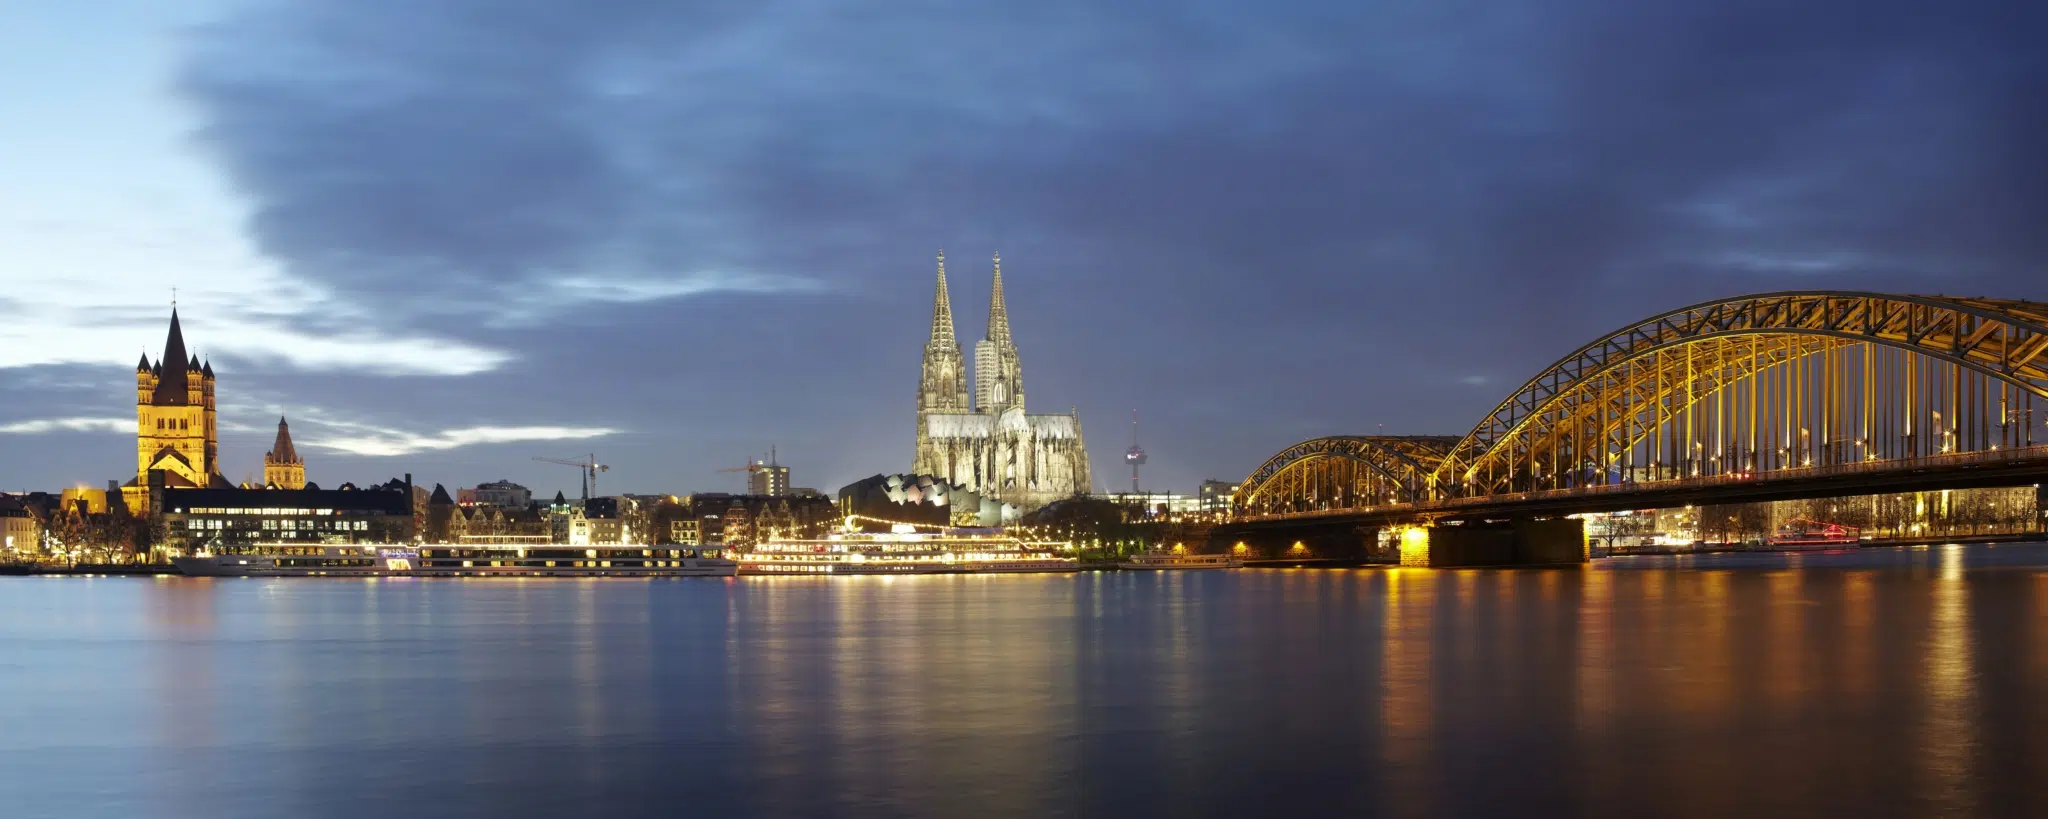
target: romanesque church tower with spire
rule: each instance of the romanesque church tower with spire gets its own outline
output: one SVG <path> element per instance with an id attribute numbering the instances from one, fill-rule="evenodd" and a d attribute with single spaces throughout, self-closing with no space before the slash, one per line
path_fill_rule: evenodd
<path id="1" fill-rule="evenodd" d="M 939 259 L 931 336 L 926 344 L 917 415 L 917 449 L 912 472 L 943 478 L 952 484 L 1025 511 L 1090 489 L 1089 469 L 1078 414 L 1027 414 L 1020 361 L 1007 313 L 999 254 L 995 258 L 988 324 L 985 337 L 975 345 L 974 386 L 971 403 L 952 314 L 943 252 Z"/>
<path id="2" fill-rule="evenodd" d="M 138 465 L 136 478 L 122 494 L 130 509 L 140 512 L 147 507 L 150 472 L 162 470 L 167 488 L 220 488 L 232 486 L 219 472 L 215 395 L 215 376 L 209 363 L 188 352 L 175 306 L 161 359 L 152 364 L 145 353 L 137 366 Z"/>

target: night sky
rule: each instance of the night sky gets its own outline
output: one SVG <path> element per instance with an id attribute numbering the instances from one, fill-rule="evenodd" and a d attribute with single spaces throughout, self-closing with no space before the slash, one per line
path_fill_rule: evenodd
<path id="1" fill-rule="evenodd" d="M 1591 2 L 1143 2 L 905 3 L 492 0 L 29 0 L 1 10 L 0 177 L 0 489 L 51 489 L 134 477 L 133 363 L 160 353 L 174 285 L 190 344 L 219 371 L 225 475 L 256 478 L 278 415 L 289 416 L 313 482 L 376 481 L 405 472 L 452 488 L 504 477 L 575 494 L 576 471 L 529 460 L 597 453 L 605 492 L 737 491 L 742 475 L 716 473 L 776 446 L 796 485 L 825 489 L 910 465 L 919 358 L 929 327 L 934 253 L 944 247 L 964 346 L 985 329 L 990 256 L 999 250 L 1031 409 L 1081 412 L 1098 484 L 1125 486 L 1130 410 L 1141 411 L 1150 486 L 1190 492 L 1202 477 L 1238 478 L 1289 442 L 1336 433 L 1462 433 L 1527 376 L 1600 333 L 1668 308 L 1741 292 L 1818 288 L 2048 298 L 2048 6 L 2037 2 Z"/>

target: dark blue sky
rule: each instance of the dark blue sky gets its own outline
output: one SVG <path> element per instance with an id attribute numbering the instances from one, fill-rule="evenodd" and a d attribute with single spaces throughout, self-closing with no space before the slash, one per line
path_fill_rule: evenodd
<path id="1" fill-rule="evenodd" d="M 173 15 L 37 2 L 7 14 L 40 34 L 5 87 L 40 127 L 0 126 L 31 149 L 0 153 L 0 244 L 19 248 L 0 265 L 0 487 L 47 488 L 133 476 L 131 367 L 138 350 L 159 351 L 169 285 L 180 285 L 189 341 L 220 370 L 226 475 L 257 473 L 275 415 L 291 415 L 315 482 L 378 479 L 402 472 L 455 487 L 501 477 L 574 492 L 574 472 L 528 459 L 593 452 L 613 466 L 606 491 L 736 490 L 739 477 L 714 473 L 776 445 L 798 484 L 823 488 L 909 466 L 917 363 L 928 327 L 933 251 L 946 248 L 964 343 L 982 333 L 990 254 L 999 250 L 1033 408 L 1080 408 L 1099 482 L 1119 483 L 1130 409 L 1142 410 L 1154 485 L 1188 491 L 1203 477 L 1237 478 L 1287 443 L 1325 433 L 1461 433 L 1521 380 L 1594 335 L 1648 314 L 1715 296 L 1789 288 L 1871 289 L 2048 299 L 2047 13 L 2039 3 L 1769 2 L 1040 2 L 1005 4 L 487 0 L 192 1 Z"/>

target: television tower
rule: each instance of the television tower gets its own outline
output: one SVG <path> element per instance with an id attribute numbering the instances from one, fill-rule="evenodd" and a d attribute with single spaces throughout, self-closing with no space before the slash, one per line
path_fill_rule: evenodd
<path id="1" fill-rule="evenodd" d="M 1132 444 L 1125 454 L 1125 461 L 1132 467 L 1132 494 L 1140 493 L 1140 469 L 1147 459 L 1146 453 L 1138 443 L 1138 411 L 1134 408 L 1132 414 Z"/>

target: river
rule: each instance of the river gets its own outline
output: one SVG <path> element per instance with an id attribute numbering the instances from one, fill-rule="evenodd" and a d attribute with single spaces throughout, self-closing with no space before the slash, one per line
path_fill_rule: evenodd
<path id="1" fill-rule="evenodd" d="M 2048 544 L 1874 549 L 1836 554 L 1622 558 L 1550 570 L 1261 570 L 1061 576 L 591 580 L 0 578 L 0 813 L 10 817 L 753 816 L 1003 817 L 1016 816 L 2048 816 Z"/>

